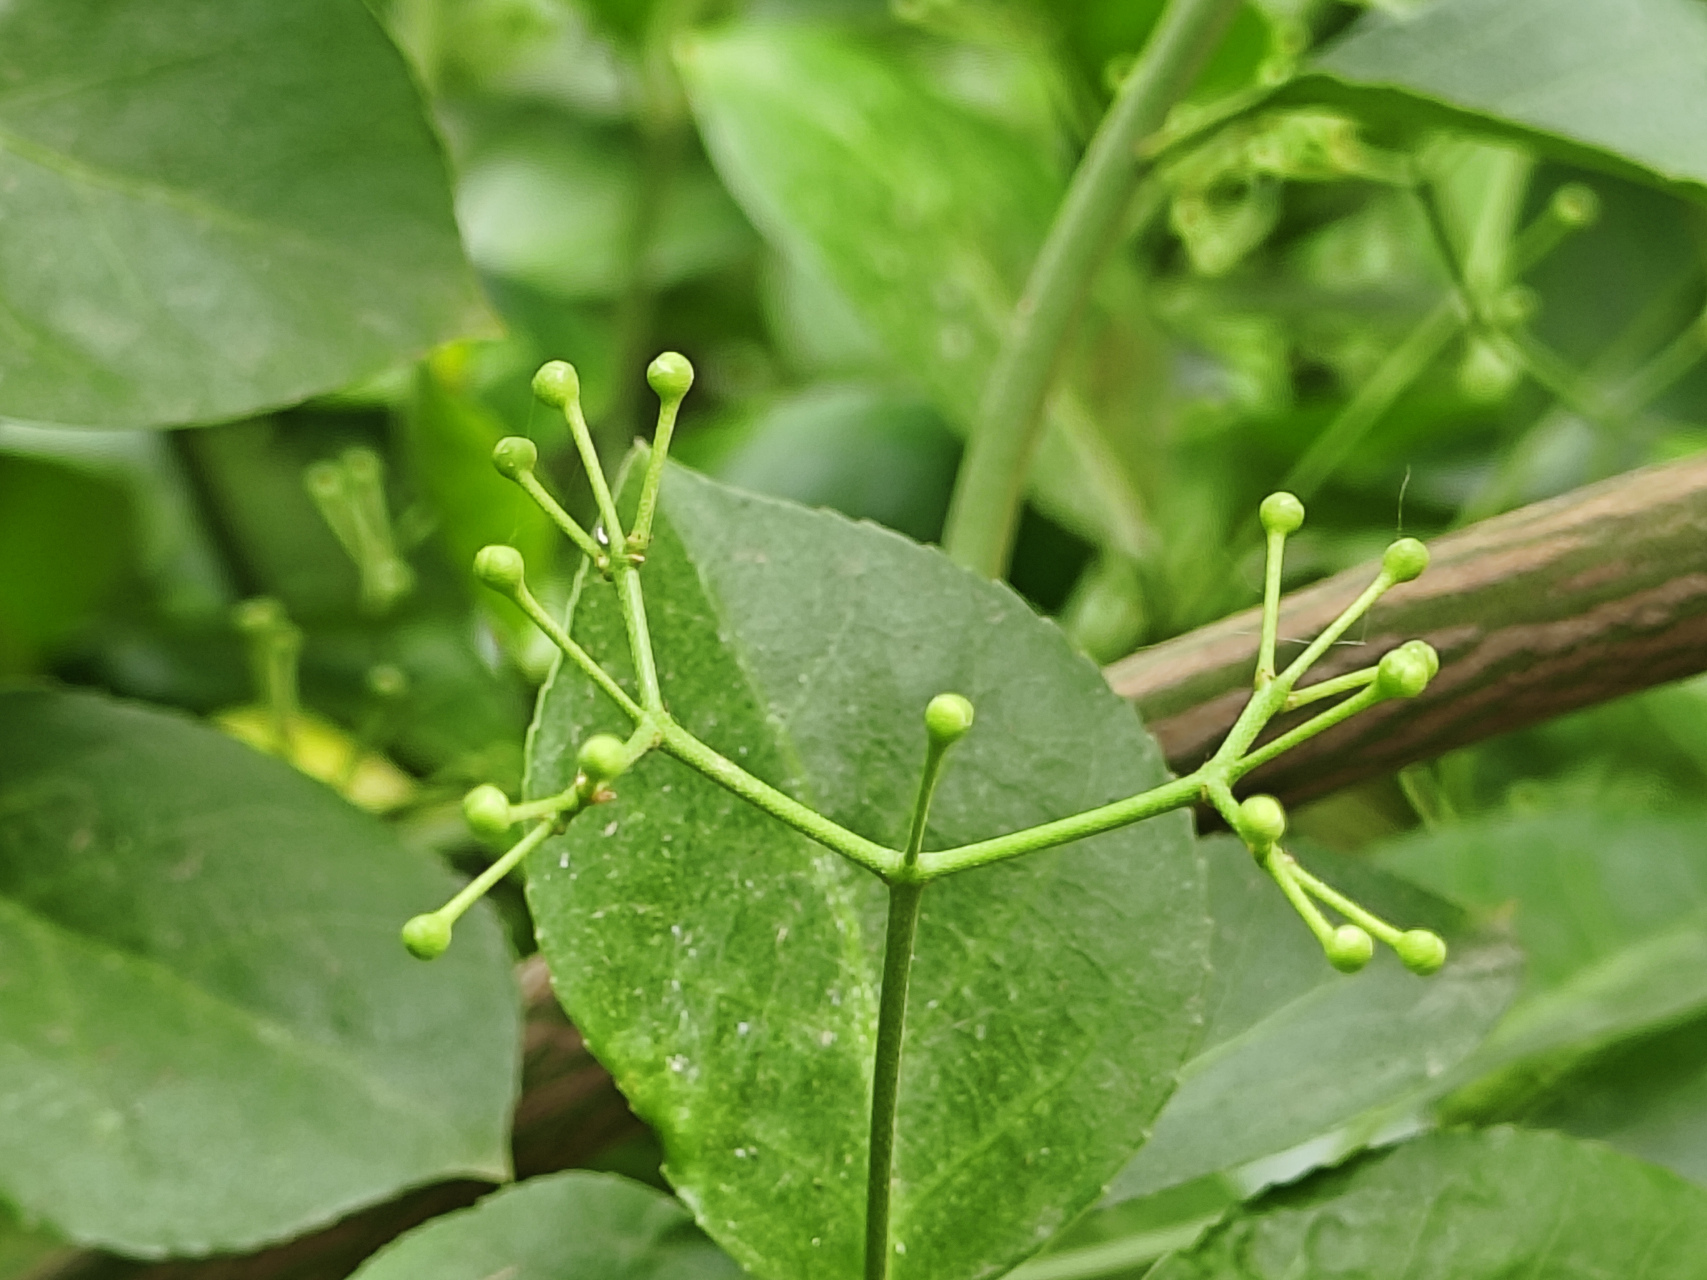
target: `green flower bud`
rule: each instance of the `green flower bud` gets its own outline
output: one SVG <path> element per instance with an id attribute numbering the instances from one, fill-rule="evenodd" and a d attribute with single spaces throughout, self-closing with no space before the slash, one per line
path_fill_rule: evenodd
<path id="1" fill-rule="evenodd" d="M 538 452 L 534 442 L 524 437 L 511 436 L 501 439 L 494 448 L 492 457 L 495 468 L 501 475 L 513 480 L 533 470 L 537 462 Z"/>
<path id="2" fill-rule="evenodd" d="M 521 553 L 514 548 L 506 545 L 491 545 L 482 549 L 477 555 L 474 562 L 474 571 L 477 578 L 487 586 L 506 594 L 513 594 L 522 586 L 525 574 L 525 563 Z"/>
<path id="3" fill-rule="evenodd" d="M 407 674 L 398 666 L 386 662 L 369 668 L 365 678 L 369 691 L 377 697 L 389 700 L 403 696 L 408 691 L 409 681 Z"/>
<path id="4" fill-rule="evenodd" d="M 974 708 L 970 701 L 960 694 L 942 693 L 932 698 L 927 706 L 924 717 L 927 732 L 932 742 L 940 746 L 947 746 L 957 741 L 969 731 L 974 721 Z"/>
<path id="5" fill-rule="evenodd" d="M 1270 494 L 1259 506 L 1259 516 L 1264 529 L 1269 533 L 1292 534 L 1304 523 L 1305 509 L 1301 501 L 1293 494 L 1283 491 Z"/>
<path id="6" fill-rule="evenodd" d="M 579 378 L 574 366 L 565 361 L 555 360 L 542 365 L 532 380 L 532 390 L 537 399 L 553 408 L 562 408 L 579 397 Z"/>
<path id="7" fill-rule="evenodd" d="M 1359 926 L 1347 924 L 1336 929 L 1325 946 L 1326 955 L 1333 967 L 1342 972 L 1353 973 L 1362 969 L 1373 956 L 1373 942 L 1369 934 Z"/>
<path id="8" fill-rule="evenodd" d="M 375 595 L 388 604 L 412 592 L 415 580 L 414 572 L 407 562 L 395 557 L 380 562 L 373 567 L 372 578 Z"/>
<path id="9" fill-rule="evenodd" d="M 373 449 L 362 446 L 356 446 L 345 450 L 342 456 L 346 474 L 360 485 L 377 485 L 383 480 L 383 461 Z"/>
<path id="10" fill-rule="evenodd" d="M 500 788 L 490 784 L 484 784 L 469 791 L 462 803 L 463 813 L 469 827 L 478 835 L 489 838 L 501 838 L 512 825 L 511 807 L 508 798 Z"/>
<path id="11" fill-rule="evenodd" d="M 1416 654 L 1427 666 L 1429 680 L 1433 679 L 1440 669 L 1440 659 L 1438 653 L 1432 645 L 1420 639 L 1413 639 L 1400 646 L 1400 650 Z"/>
<path id="12" fill-rule="evenodd" d="M 304 483 L 311 495 L 321 502 L 331 501 L 341 496 L 344 486 L 344 472 L 336 463 L 323 460 L 309 464 L 304 470 Z"/>
<path id="13" fill-rule="evenodd" d="M 1381 699 L 1417 697 L 1426 687 L 1431 677 L 1428 661 L 1417 652 L 1402 646 L 1386 653 L 1379 662 L 1374 688 Z"/>
<path id="14" fill-rule="evenodd" d="M 1447 957 L 1447 946 L 1439 936 L 1431 931 L 1422 929 L 1414 929 L 1403 933 L 1394 945 L 1394 949 L 1407 968 L 1421 976 L 1436 973 L 1443 965 Z"/>
<path id="15" fill-rule="evenodd" d="M 609 781 L 620 775 L 629 764 L 625 747 L 621 740 L 609 734 L 596 734 L 586 740 L 579 749 L 577 760 L 580 772 L 592 783 L 599 784 Z"/>
<path id="16" fill-rule="evenodd" d="M 1397 583 L 1409 582 L 1420 576 L 1430 563 L 1430 554 L 1423 543 L 1413 538 L 1401 538 L 1389 545 L 1383 554 L 1382 565 L 1385 572 Z"/>
<path id="17" fill-rule="evenodd" d="M 662 401 L 679 401 L 686 395 L 694 380 L 694 371 L 690 362 L 677 352 L 665 352 L 656 357 L 649 365 L 646 374 L 648 383 Z"/>
<path id="18" fill-rule="evenodd" d="M 452 924 L 437 912 L 415 916 L 407 921 L 400 932 L 404 946 L 411 954 L 422 960 L 432 960 L 443 954 L 448 947 L 452 937 Z"/>
<path id="19" fill-rule="evenodd" d="M 238 630 L 247 635 L 258 635 L 277 630 L 288 625 L 288 618 L 282 604 L 272 597 L 256 597 L 239 603 L 233 611 L 233 621 Z"/>
<path id="20" fill-rule="evenodd" d="M 1239 806 L 1240 834 L 1247 842 L 1260 847 L 1271 846 L 1280 840 L 1286 829 L 1286 814 L 1279 801 L 1269 795 L 1255 795 L 1245 799 Z"/>
<path id="21" fill-rule="evenodd" d="M 1599 213 L 1599 200 L 1595 191 L 1586 185 L 1578 183 L 1569 183 L 1556 190 L 1551 199 L 1551 209 L 1553 216 L 1566 226 L 1575 229 L 1585 228 L 1597 221 Z"/>

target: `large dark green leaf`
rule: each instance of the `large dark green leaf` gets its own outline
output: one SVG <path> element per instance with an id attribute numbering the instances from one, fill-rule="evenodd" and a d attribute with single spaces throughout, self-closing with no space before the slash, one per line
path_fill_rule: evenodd
<path id="1" fill-rule="evenodd" d="M 869 877 L 667 758 L 650 756 L 619 783 L 619 798 L 541 848 L 530 866 L 529 892 L 543 949 L 570 1014 L 665 1145 L 668 1174 L 705 1229 L 759 1276 L 845 1280 L 860 1273 L 869 1090 L 883 921 L 883 890 Z M 665 525 L 644 569 L 666 698 L 682 723 L 752 771 L 874 840 L 900 841 L 925 747 L 919 716 L 933 693 L 957 689 L 976 702 L 979 722 L 951 762 L 934 807 L 926 848 L 994 835 L 1140 790 L 1165 777 L 1157 749 L 1095 670 L 1014 596 L 892 533 L 730 490 L 674 469 L 665 488 Z M 1033 1250 L 1090 1201 L 1140 1144 L 1199 1028 L 1208 931 L 1201 873 L 1184 814 L 933 884 L 925 893 L 899 1107 L 894 1274 L 938 1280 L 996 1273 Z M 539 794 L 565 786 L 586 733 L 621 726 L 601 695 L 565 665 L 544 698 L 531 743 L 530 784 Z M 622 628 L 608 584 L 587 578 L 572 613 L 576 634 L 621 670 Z"/>
<path id="2" fill-rule="evenodd" d="M 736 1264 L 702 1237 L 681 1205 L 654 1189 L 612 1175 L 573 1171 L 534 1179 L 498 1191 L 471 1208 L 435 1218 L 392 1243 L 357 1271 L 354 1280 L 605 1280 L 738 1280 L 742 1273 Z"/>
<path id="3" fill-rule="evenodd" d="M 459 248 L 441 156 L 402 61 L 359 0 L 19 0 L 0 9 L 0 279 L 0 414 L 49 422 L 119 426 L 174 424 L 234 417 L 338 387 L 489 322 Z"/>
<path id="4" fill-rule="evenodd" d="M 921 382 L 951 421 L 966 423 L 977 401 L 1027 271 L 1049 224 L 1063 184 L 1032 145 L 930 92 L 893 60 L 850 41 L 845 32 L 749 24 L 698 38 L 681 55 L 682 70 L 710 155 L 730 190 L 765 237 L 798 265 L 836 288 L 906 370 Z M 1033 473 L 1036 500 L 1058 521 L 1093 538 L 1134 550 L 1144 541 L 1135 488 L 1114 450 L 1082 409 L 1063 402 L 1052 415 Z"/>
<path id="5" fill-rule="evenodd" d="M 1385 949 L 1368 969 L 1355 977 L 1342 976 L 1324 963 L 1321 949 L 1265 874 L 1229 839 L 1211 856 L 1211 908 L 1215 920 L 1214 969 L 1204 1047 L 1182 1072 L 1181 1086 L 1161 1112 L 1152 1138 L 1110 1188 L 1109 1202 L 1122 1201 L 1287 1152 L 1309 1141 L 1317 1144 L 1310 1157 L 1291 1156 L 1283 1177 L 1357 1147 L 1426 1093 L 1432 1082 L 1474 1050 L 1513 996 L 1521 967 L 1514 949 L 1467 932 L 1462 914 L 1444 902 L 1350 860 L 1311 850 L 1299 850 L 1312 867 L 1379 913 L 1442 931 L 1451 941 L 1452 961 L 1440 974 L 1424 979 L 1411 974 Z"/>
<path id="6" fill-rule="evenodd" d="M 1707 11 L 1698 0 L 1435 0 L 1400 14 L 1372 13 L 1313 64 L 1313 70 L 1349 86 L 1403 95 L 1411 115 L 1437 116 L 1461 125 L 1516 131 L 1544 148 L 1580 157 L 1594 154 L 1672 182 L 1707 185 Z"/>
<path id="7" fill-rule="evenodd" d="M 507 1173 L 506 1131 L 517 1066 L 518 1003 L 500 933 L 488 917 L 474 920 L 443 967 L 421 967 L 397 945 L 397 922 L 440 901 L 454 884 L 438 867 L 404 851 L 380 824 L 298 772 L 192 721 L 87 694 L 27 689 L 0 694 L 0 1171 L 0 1194 L 74 1241 L 145 1255 L 242 1249 L 283 1237 L 415 1184 L 455 1175 L 500 1179 Z"/>
<path id="8" fill-rule="evenodd" d="M 1669 1173 L 1601 1147 L 1550 1134 L 1504 1129 L 1432 1135 L 1270 1196 L 1215 1230 L 1199 1245 L 1160 1264 L 1150 1280 L 1396 1280 L 1504 1280 L 1519 1276 L 1564 1280 L 1692 1280 L 1700 1275 L 1707 1246 L 1707 1193 Z"/>

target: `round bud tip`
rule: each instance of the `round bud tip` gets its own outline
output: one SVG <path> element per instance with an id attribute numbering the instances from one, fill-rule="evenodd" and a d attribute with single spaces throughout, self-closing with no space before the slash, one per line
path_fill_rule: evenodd
<path id="1" fill-rule="evenodd" d="M 283 606 L 277 599 L 270 597 L 256 597 L 240 602 L 233 611 L 233 620 L 237 629 L 245 634 L 256 635 L 275 630 L 287 625 L 288 619 Z"/>
<path id="2" fill-rule="evenodd" d="M 477 578 L 486 585 L 501 592 L 512 593 L 522 585 L 525 573 L 525 562 L 520 552 L 514 548 L 506 545 L 489 545 L 476 554 L 474 571 Z"/>
<path id="3" fill-rule="evenodd" d="M 400 697 L 407 693 L 409 686 L 409 680 L 406 672 L 395 664 L 381 663 L 369 668 L 365 678 L 369 692 L 377 697 L 388 700 Z"/>
<path id="4" fill-rule="evenodd" d="M 561 360 L 554 360 L 542 365 L 532 380 L 532 392 L 541 402 L 556 408 L 561 408 L 578 397 L 579 391 L 578 375 L 573 365 Z"/>
<path id="5" fill-rule="evenodd" d="M 452 923 L 436 912 L 416 916 L 407 921 L 401 931 L 401 938 L 406 949 L 418 959 L 431 960 L 443 954 L 450 944 L 452 933 Z"/>
<path id="6" fill-rule="evenodd" d="M 1338 927 L 1332 934 L 1325 947 L 1328 960 L 1337 970 L 1347 973 L 1357 972 L 1367 964 L 1373 955 L 1373 942 L 1369 934 L 1359 926 L 1348 924 Z"/>
<path id="7" fill-rule="evenodd" d="M 494 448 L 492 458 L 496 470 L 505 477 L 513 480 L 533 470 L 537 462 L 538 452 L 534 442 L 524 437 L 512 436 L 501 439 Z"/>
<path id="8" fill-rule="evenodd" d="M 1259 516 L 1265 530 L 1270 533 L 1291 534 L 1303 524 L 1305 517 L 1305 506 L 1295 495 L 1284 491 L 1271 494 L 1259 505 Z"/>
<path id="9" fill-rule="evenodd" d="M 927 732 L 932 741 L 943 746 L 956 742 L 968 732 L 974 722 L 974 709 L 972 703 L 961 694 L 943 693 L 932 698 L 927 706 L 924 718 Z"/>
<path id="10" fill-rule="evenodd" d="M 1568 228 L 1579 229 L 1592 225 L 1599 217 L 1599 198 L 1593 189 L 1580 183 L 1570 183 L 1559 188 L 1552 197 L 1552 210 L 1555 217 Z"/>
<path id="11" fill-rule="evenodd" d="M 1425 976 L 1437 972 L 1443 965 L 1447 957 L 1447 945 L 1437 934 L 1425 929 L 1413 929 L 1402 934 L 1395 944 L 1395 950 L 1406 967 L 1414 973 Z"/>
<path id="12" fill-rule="evenodd" d="M 1402 646 L 1385 654 L 1378 664 L 1375 690 L 1381 698 L 1412 698 L 1418 696 L 1427 686 L 1432 676 L 1427 660 L 1416 651 Z"/>
<path id="13" fill-rule="evenodd" d="M 1425 545 L 1415 538 L 1401 538 L 1389 545 L 1383 555 L 1382 562 L 1383 570 L 1397 583 L 1409 582 L 1420 576 L 1426 569 L 1430 561 L 1430 555 Z"/>
<path id="14" fill-rule="evenodd" d="M 1437 650 L 1427 642 L 1419 639 L 1414 639 L 1400 646 L 1401 650 L 1414 654 L 1423 661 L 1428 671 L 1428 676 L 1431 681 L 1440 670 L 1440 660 Z"/>
<path id="15" fill-rule="evenodd" d="M 679 401 L 686 395 L 694 380 L 694 371 L 690 362 L 681 354 L 674 352 L 665 352 L 656 357 L 647 368 L 646 376 L 648 383 L 662 401 Z"/>
<path id="16" fill-rule="evenodd" d="M 620 739 L 608 734 L 595 734 L 582 744 L 578 754 L 578 768 L 592 783 L 604 783 L 620 775 L 629 764 L 625 747 Z"/>
<path id="17" fill-rule="evenodd" d="M 1239 806 L 1239 813 L 1242 829 L 1240 834 L 1249 842 L 1260 847 L 1272 846 L 1284 835 L 1286 828 L 1286 814 L 1279 801 L 1269 795 L 1255 795 L 1245 799 Z"/>
<path id="18" fill-rule="evenodd" d="M 491 784 L 484 784 L 473 789 L 464 797 L 462 808 L 465 819 L 472 830 L 483 837 L 496 838 L 503 836 L 512 824 L 509 800 L 501 789 Z"/>

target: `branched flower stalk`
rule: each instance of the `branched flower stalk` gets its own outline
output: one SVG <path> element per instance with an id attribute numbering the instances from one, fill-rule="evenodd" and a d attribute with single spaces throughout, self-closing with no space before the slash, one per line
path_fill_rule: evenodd
<path id="1" fill-rule="evenodd" d="M 889 907 L 873 1077 L 866 1232 L 866 1280 L 885 1280 L 890 1257 L 889 1208 L 898 1085 L 913 948 L 923 891 L 937 879 L 1122 827 L 1203 801 L 1214 806 L 1301 916 L 1335 968 L 1352 973 L 1368 963 L 1378 940 L 1418 974 L 1433 974 L 1446 960 L 1445 942 L 1429 930 L 1399 930 L 1310 873 L 1282 845 L 1287 815 L 1273 796 L 1234 797 L 1234 788 L 1252 769 L 1377 703 L 1419 695 L 1439 669 L 1436 651 L 1419 639 L 1400 645 L 1370 667 L 1300 689 L 1299 681 L 1386 591 L 1423 573 L 1430 557 L 1422 543 L 1405 537 L 1388 546 L 1374 580 L 1288 667 L 1275 669 L 1284 540 L 1304 522 L 1304 505 L 1290 493 L 1274 493 L 1260 505 L 1267 546 L 1262 623 L 1252 697 L 1217 752 L 1197 770 L 1150 790 L 1026 829 L 941 851 L 922 848 L 930 805 L 950 747 L 973 727 L 973 706 L 956 692 L 939 693 L 924 710 L 927 754 L 903 849 L 888 848 L 838 824 L 743 769 L 683 728 L 665 707 L 650 639 L 641 577 L 675 418 L 694 378 L 687 359 L 668 352 L 649 365 L 647 379 L 660 400 L 660 416 L 631 531 L 624 532 L 581 408 L 577 373 L 567 362 L 548 362 L 533 379 L 536 396 L 564 414 L 588 474 L 602 527 L 587 531 L 554 500 L 535 476 L 536 450 L 526 438 L 506 438 L 494 450 L 495 467 L 527 493 L 617 588 L 639 693 L 637 701 L 546 610 L 528 588 L 522 555 L 510 546 L 489 546 L 478 554 L 474 569 L 483 583 L 514 601 L 578 668 L 628 715 L 635 727 L 626 741 L 601 733 L 581 744 L 575 781 L 558 795 L 515 804 L 496 786 L 478 786 L 465 797 L 464 812 L 472 829 L 494 839 L 523 823 L 532 824 L 520 840 L 440 909 L 408 920 L 401 935 L 411 953 L 428 960 L 447 949 L 455 922 L 482 895 L 581 812 L 613 797 L 611 786 L 647 752 L 659 749 L 874 875 L 888 887 Z M 1256 741 L 1277 714 L 1337 697 L 1340 701 L 1260 746 Z"/>

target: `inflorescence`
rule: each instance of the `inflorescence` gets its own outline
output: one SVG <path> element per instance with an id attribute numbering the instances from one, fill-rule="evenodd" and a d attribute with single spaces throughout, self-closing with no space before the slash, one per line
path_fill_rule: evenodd
<path id="1" fill-rule="evenodd" d="M 639 694 L 630 695 L 545 609 L 527 586 L 523 556 L 511 546 L 488 546 L 474 560 L 479 580 L 514 602 L 578 668 L 635 722 L 628 740 L 597 734 L 581 745 L 574 782 L 560 794 L 515 804 L 495 785 L 476 786 L 463 802 L 468 825 L 485 838 L 500 838 L 521 822 L 533 825 L 511 848 L 438 910 L 411 918 L 401 931 L 405 946 L 419 958 L 433 959 L 448 947 L 455 922 L 472 904 L 582 810 L 612 798 L 611 785 L 649 750 L 660 749 L 895 886 L 921 886 L 933 879 L 1112 829 L 1203 801 L 1213 806 L 1297 911 L 1336 968 L 1351 973 L 1368 964 L 1377 941 L 1389 947 L 1416 974 L 1433 974 L 1447 958 L 1441 937 L 1423 929 L 1400 930 L 1311 874 L 1281 845 L 1287 826 L 1285 810 L 1271 795 L 1236 799 L 1232 790 L 1250 771 L 1381 701 L 1417 697 L 1439 671 L 1438 654 L 1420 639 L 1400 645 L 1366 668 L 1300 688 L 1299 681 L 1388 589 L 1418 577 L 1428 565 L 1428 550 L 1413 537 L 1390 544 L 1370 585 L 1282 671 L 1275 667 L 1284 540 L 1304 522 L 1304 506 L 1292 493 L 1273 493 L 1259 509 L 1267 540 L 1261 634 L 1252 696 L 1217 752 L 1197 770 L 1148 792 L 1022 831 L 947 850 L 925 852 L 920 846 L 925 819 L 947 748 L 972 727 L 973 705 L 959 694 L 941 693 L 926 707 L 927 761 L 905 851 L 886 848 L 848 830 L 755 777 L 687 732 L 668 715 L 659 685 L 639 577 L 649 544 L 665 462 L 679 407 L 693 382 L 693 367 L 679 354 L 665 352 L 648 367 L 647 380 L 660 399 L 660 412 L 631 528 L 625 534 L 580 405 L 579 379 L 572 365 L 558 360 L 543 365 L 532 383 L 538 399 L 563 413 L 589 479 L 601 528 L 587 531 L 552 497 L 536 475 L 537 449 L 527 438 L 507 437 L 493 451 L 496 470 L 521 487 L 619 592 Z M 1256 741 L 1276 716 L 1333 697 L 1340 701 L 1259 746 Z"/>

